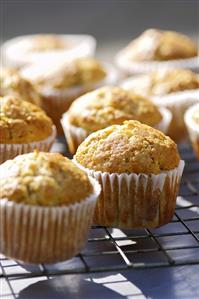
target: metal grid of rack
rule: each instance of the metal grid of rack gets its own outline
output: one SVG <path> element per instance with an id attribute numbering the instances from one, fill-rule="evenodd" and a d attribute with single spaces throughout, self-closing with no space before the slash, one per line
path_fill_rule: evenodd
<path id="1" fill-rule="evenodd" d="M 189 143 L 180 146 L 181 157 L 186 161 L 185 173 L 182 180 L 175 214 L 171 223 L 159 228 L 155 229 L 122 230 L 96 226 L 92 227 L 86 247 L 79 255 L 68 261 L 60 263 L 48 265 L 47 264 L 33 265 L 22 264 L 9 259 L 4 256 L 0 255 L 0 276 L 3 289 L 8 290 L 12 294 L 12 298 L 17 298 L 13 288 L 14 282 L 27 278 L 43 278 L 47 279 L 53 276 L 68 274 L 75 274 L 99 272 L 118 271 L 130 269 L 138 269 L 160 267 L 171 267 L 181 265 L 199 264 L 199 164 L 196 160 Z M 62 142 L 58 142 L 55 149 L 64 152 L 65 147 Z M 6 294 L 2 295 L 7 299 Z"/>

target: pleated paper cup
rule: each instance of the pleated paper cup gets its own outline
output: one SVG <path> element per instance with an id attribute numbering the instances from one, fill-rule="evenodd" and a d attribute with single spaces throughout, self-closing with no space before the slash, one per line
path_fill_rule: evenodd
<path id="1" fill-rule="evenodd" d="M 92 220 L 97 198 L 99 195 L 101 189 L 99 184 L 94 178 L 89 178 L 95 191 L 90 196 L 80 202 L 66 206 L 54 207 L 44 207 L 21 204 L 9 201 L 6 199 L 0 199 L 0 217 L 1 221 L 0 232 L 0 252 L 9 257 L 21 261 L 31 263 L 52 263 L 69 259 L 81 251 L 85 245 L 88 233 Z"/>
<path id="2" fill-rule="evenodd" d="M 31 143 L 13 144 L 0 144 L 0 164 L 19 155 L 27 153 L 32 152 L 36 149 L 39 151 L 43 151 L 46 152 L 50 151 L 51 148 L 54 142 L 56 135 L 56 128 L 54 125 L 52 128 L 52 134 L 48 137 L 40 141 L 30 142 Z"/>
<path id="3" fill-rule="evenodd" d="M 168 133 L 169 127 L 172 119 L 172 115 L 170 111 L 166 108 L 162 107 L 161 106 L 159 110 L 162 116 L 162 119 L 158 125 L 157 125 L 153 127 L 167 135 Z"/>
<path id="4" fill-rule="evenodd" d="M 189 135 L 189 137 L 192 143 L 193 147 L 194 150 L 198 159 L 199 159 L 199 125 L 195 123 L 195 122 L 192 117 L 193 117 L 193 114 L 196 109 L 199 109 L 199 103 L 196 104 L 192 106 L 186 111 L 185 116 L 185 124 L 186 124 Z"/>
<path id="5" fill-rule="evenodd" d="M 80 144 L 89 136 L 90 132 L 89 132 L 84 129 L 80 127 L 77 127 L 71 124 L 69 120 L 68 113 L 64 113 L 62 118 L 61 121 L 62 126 L 68 146 L 69 150 L 72 154 L 75 154 Z M 156 124 L 155 128 L 161 131 L 165 134 L 167 134 L 168 130 L 172 117 L 171 113 L 168 109 L 164 108 L 160 108 L 160 113 L 161 111 L 162 118 L 161 122 L 157 125 Z"/>
<path id="6" fill-rule="evenodd" d="M 158 96 L 151 96 L 150 98 L 154 103 L 160 107 L 164 107 L 170 110 L 172 114 L 172 119 L 169 127 L 167 132 L 170 137 L 177 142 L 183 141 L 187 136 L 187 130 L 184 121 L 184 114 L 187 109 L 194 104 L 199 102 L 199 88 L 194 90 L 187 90 L 178 92 L 174 92 L 166 95 Z M 146 87 L 148 84 L 147 80 L 147 76 L 140 75 L 142 76 L 137 76 L 129 78 L 125 80 L 121 83 L 121 87 L 122 87 L 128 90 L 132 90 L 136 91 L 136 86 L 141 77 L 143 80 L 143 91 L 139 90 L 138 93 L 144 96 L 148 96 L 145 90 L 144 83 L 146 80 Z"/>
<path id="7" fill-rule="evenodd" d="M 155 228 L 168 223 L 171 221 L 175 210 L 177 196 L 184 167 L 184 161 L 180 161 L 179 165 L 175 169 L 168 171 L 164 171 L 157 175 L 151 174 L 147 174 L 125 173 L 121 174 L 96 171 L 84 168 L 75 161 L 76 164 L 87 172 L 91 176 L 97 179 L 101 186 L 102 190 L 96 206 L 95 212 L 93 220 L 95 224 L 105 226 L 124 228 Z"/>
<path id="8" fill-rule="evenodd" d="M 67 111 L 74 100 L 84 94 L 88 92 L 96 89 L 103 86 L 108 85 L 114 85 L 118 82 L 119 78 L 118 71 L 117 73 L 116 69 L 109 64 L 103 62 L 103 65 L 107 73 L 106 78 L 98 82 L 93 84 L 89 84 L 85 86 L 77 86 L 66 89 L 62 89 L 58 90 L 59 89 L 45 88 L 45 87 L 40 90 L 41 98 L 41 106 L 51 118 L 56 126 L 59 135 L 63 135 L 62 125 L 61 127 L 60 120 L 63 113 Z"/>
<path id="9" fill-rule="evenodd" d="M 70 48 L 66 48 L 57 50 L 40 51 L 30 52 L 29 49 L 29 43 L 32 41 L 30 40 L 38 35 L 28 35 L 16 37 L 12 39 L 7 41 L 3 44 L 1 48 L 1 52 L 3 56 L 3 64 L 7 67 L 16 68 L 18 69 L 24 66 L 29 65 L 33 63 L 43 62 L 45 60 L 50 61 L 62 58 L 66 59 L 71 59 L 83 57 L 91 57 L 95 56 L 96 43 L 96 39 L 92 36 L 88 35 L 57 35 L 63 42 L 66 46 L 69 44 L 74 45 Z"/>
<path id="10" fill-rule="evenodd" d="M 199 69 L 199 56 L 191 58 L 181 59 L 172 60 L 168 61 L 148 61 L 138 62 L 130 60 L 124 53 L 125 52 L 121 51 L 116 55 L 115 61 L 118 68 L 127 76 L 142 74 L 148 73 L 161 70 L 163 69 L 182 68 L 189 69 L 193 71 L 198 71 Z"/>
<path id="11" fill-rule="evenodd" d="M 164 96 L 158 97 L 153 97 L 152 99 L 155 104 L 159 106 L 164 107 L 170 110 L 172 114 L 172 119 L 171 123 L 169 127 L 168 134 L 171 138 L 177 142 L 179 142 L 187 138 L 187 130 L 184 121 L 184 115 L 186 110 L 191 106 L 196 103 L 199 103 L 199 89 L 195 89 L 197 90 L 187 90 L 185 91 L 172 93 Z"/>

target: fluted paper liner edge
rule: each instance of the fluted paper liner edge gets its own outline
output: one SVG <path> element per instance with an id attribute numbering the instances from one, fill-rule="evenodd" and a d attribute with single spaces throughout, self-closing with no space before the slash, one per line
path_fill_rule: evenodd
<path id="1" fill-rule="evenodd" d="M 157 175 L 151 174 L 146 174 L 126 173 L 122 174 L 112 173 L 104 173 L 87 169 L 83 167 L 74 159 L 74 162 L 91 176 L 97 179 L 100 184 L 101 184 L 102 190 L 96 206 L 94 217 L 94 224 L 114 227 L 129 228 L 147 227 L 149 228 L 158 227 L 171 221 L 173 216 L 176 204 L 176 200 L 182 174 L 184 167 L 184 161 L 180 160 L 179 166 L 172 170 L 163 172 Z"/>
<path id="2" fill-rule="evenodd" d="M 48 207 L 34 206 L 16 203 L 3 199 L 0 200 L 0 218 L 1 222 L 0 229 L 0 252 L 9 257 L 26 262 L 33 263 L 49 263 L 56 262 L 68 259 L 80 252 L 86 242 L 88 233 L 91 223 L 96 201 L 101 189 L 96 179 L 90 178 L 94 191 L 90 196 L 78 203 L 72 204 L 68 206 L 54 207 Z"/>

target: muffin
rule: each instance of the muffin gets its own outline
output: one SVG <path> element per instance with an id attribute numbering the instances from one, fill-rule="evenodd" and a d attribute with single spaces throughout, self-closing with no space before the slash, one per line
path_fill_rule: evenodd
<path id="1" fill-rule="evenodd" d="M 156 29 L 148 29 L 130 43 L 127 47 L 120 51 L 116 57 L 116 62 L 119 67 L 127 74 L 131 74 L 146 73 L 164 68 L 181 68 L 198 69 L 199 65 L 198 60 L 198 49 L 197 44 L 193 41 L 187 36 L 177 32 L 173 31 L 167 31 Z"/>
<path id="2" fill-rule="evenodd" d="M 148 97 L 153 100 L 154 103 L 161 107 L 165 107 L 169 109 L 172 113 L 173 117 L 169 129 L 168 133 L 171 138 L 178 142 L 184 139 L 187 135 L 186 128 L 184 122 L 184 114 L 187 108 L 193 104 L 199 101 L 199 75 L 189 70 L 185 69 L 172 69 L 168 70 L 162 70 L 139 76 L 130 78 L 124 81 L 121 85 L 122 87 Z"/>
<path id="3" fill-rule="evenodd" d="M 95 52 L 96 42 L 95 38 L 89 35 L 71 35 L 49 34 L 37 34 L 33 35 L 20 36 L 12 39 L 4 43 L 1 49 L 1 52 L 3 56 L 3 61 L 6 66 L 18 69 L 22 67 L 39 61 L 48 60 L 49 62 L 55 59 L 63 57 L 68 59 L 81 57 L 94 56 Z"/>
<path id="4" fill-rule="evenodd" d="M 199 160 L 199 103 L 197 103 L 189 108 L 186 112 L 185 115 L 185 124 L 186 124 L 189 135 L 191 141 L 196 154 L 196 156 Z"/>
<path id="5" fill-rule="evenodd" d="M 13 158 L 17 155 L 30 152 L 36 149 L 45 151 L 49 151 L 54 141 L 56 133 L 56 129 L 51 120 L 45 113 L 42 109 L 35 105 L 26 101 L 23 101 L 13 96 L 7 96 L 3 97 L 0 97 L 0 134 L 1 138 L 0 151 L 0 163 Z"/>
<path id="6" fill-rule="evenodd" d="M 56 62 L 39 64 L 22 69 L 21 73 L 26 79 L 30 80 L 41 95 L 41 103 L 42 107 L 53 120 L 57 128 L 59 134 L 63 132 L 60 124 L 60 120 L 63 113 L 68 110 L 71 104 L 77 97 L 106 83 L 114 84 L 116 79 L 116 72 L 111 67 L 101 63 L 97 60 L 93 58 L 83 58 L 70 61 L 57 60 Z"/>
<path id="7" fill-rule="evenodd" d="M 0 252 L 9 257 L 29 263 L 48 263 L 60 261 L 70 258 L 75 255 L 83 248 L 92 219 L 97 197 L 100 192 L 100 186 L 94 179 L 88 178 L 87 174 L 76 166 L 68 159 L 59 154 L 55 153 L 34 152 L 27 154 L 21 155 L 0 165 L 0 211 L 2 224 L 0 238 Z"/>
<path id="8" fill-rule="evenodd" d="M 137 120 L 166 132 L 171 119 L 171 113 L 166 109 L 158 109 L 152 102 L 145 98 L 132 92 L 126 90 L 118 87 L 107 86 L 88 93 L 75 100 L 68 111 L 68 112 L 63 115 L 62 124 L 71 153 L 75 153 L 80 143 L 91 133 L 115 124 L 121 124 L 126 120 Z"/>
<path id="9" fill-rule="evenodd" d="M 114 125 L 91 134 L 86 139 L 79 147 L 74 158 L 75 163 L 83 169 L 90 175 L 97 179 L 102 187 L 102 191 L 98 200 L 94 216 L 94 223 L 101 225 L 126 228 L 139 228 L 144 227 L 151 228 L 158 227 L 171 221 L 175 209 L 176 199 L 183 170 L 184 164 L 180 159 L 176 144 L 168 137 L 161 132 L 153 128 L 136 121 L 126 121 L 121 125 Z"/>
<path id="10" fill-rule="evenodd" d="M 40 104 L 40 99 L 39 95 L 32 84 L 27 80 L 21 77 L 15 70 L 9 69 L 1 68 L 0 77 L 0 96 L 5 96 L 10 95 L 15 97 L 19 97 L 21 99 L 32 103 L 38 105 Z"/>

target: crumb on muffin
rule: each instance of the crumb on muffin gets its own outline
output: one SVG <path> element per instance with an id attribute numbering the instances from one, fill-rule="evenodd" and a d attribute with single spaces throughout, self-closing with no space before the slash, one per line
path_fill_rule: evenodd
<path id="1" fill-rule="evenodd" d="M 93 58 L 79 58 L 72 61 L 66 61 L 60 60 L 55 62 L 40 64 L 36 64 L 23 69 L 21 73 L 23 77 L 24 77 L 31 81 L 36 87 L 40 88 L 47 87 L 57 89 L 66 89 L 71 87 L 80 86 L 86 86 L 97 82 L 104 79 L 106 76 L 106 72 L 102 64 L 97 60 Z"/>
<path id="2" fill-rule="evenodd" d="M 1 143 L 10 144 L 15 144 L 28 143 L 36 141 L 40 141 L 48 137 L 52 134 L 52 130 L 53 124 L 51 120 L 45 113 L 42 109 L 37 106 L 33 104 L 19 99 L 13 96 L 7 96 L 3 97 L 0 97 L 0 135 Z"/>
<path id="3" fill-rule="evenodd" d="M 155 29 L 148 29 L 142 33 L 139 37 L 134 40 L 124 49 L 124 53 L 130 60 L 135 61 L 165 61 L 169 60 L 189 58 L 194 57 L 198 55 L 198 49 L 196 44 L 187 36 L 183 34 L 173 31 L 167 31 Z"/>
<path id="4" fill-rule="evenodd" d="M 68 111 L 68 115 L 69 121 L 72 125 L 83 128 L 89 132 L 92 132 L 106 127 L 115 124 L 120 124 L 127 120 L 138 120 L 149 125 L 153 126 L 158 124 L 161 120 L 162 116 L 157 107 L 150 101 L 141 96 L 134 93 L 126 90 L 122 88 L 118 87 L 107 86 L 88 93 L 75 100 Z"/>
<path id="5" fill-rule="evenodd" d="M 164 171 L 172 170 L 178 166 L 180 161 L 180 157 L 178 152 L 177 145 L 168 137 L 159 131 L 137 121 L 125 121 L 123 125 L 114 125 L 102 130 L 93 133 L 85 139 L 76 152 L 75 159 L 79 164 L 86 168 L 97 171 L 112 173 L 135 173 L 158 174 Z"/>
<path id="6" fill-rule="evenodd" d="M 145 75 L 141 75 L 138 77 L 132 80 L 132 86 L 129 81 L 127 89 L 136 91 L 142 94 L 145 94 L 149 96 L 160 96 L 176 92 L 199 89 L 199 76 L 198 74 L 186 69 L 165 69 L 167 70 L 162 70 L 150 73 Z"/>
<path id="7" fill-rule="evenodd" d="M 18 97 L 21 99 L 38 105 L 40 102 L 40 97 L 38 93 L 34 87 L 28 80 L 21 77 L 19 73 L 17 73 L 17 71 L 11 69 L 1 68 L 0 71 L 0 96 L 5 96 L 10 95 Z"/>
<path id="8" fill-rule="evenodd" d="M 14 202 L 32 205 L 47 206 L 56 206 L 72 204 L 83 200 L 93 192 L 93 188 L 86 173 L 77 167 L 72 161 L 57 153 L 51 153 L 37 152 L 36 152 L 18 156 L 14 160 L 9 160 L 0 165 L 0 174 L 1 178 L 0 183 L 0 199 L 6 198 L 7 199 Z"/>

